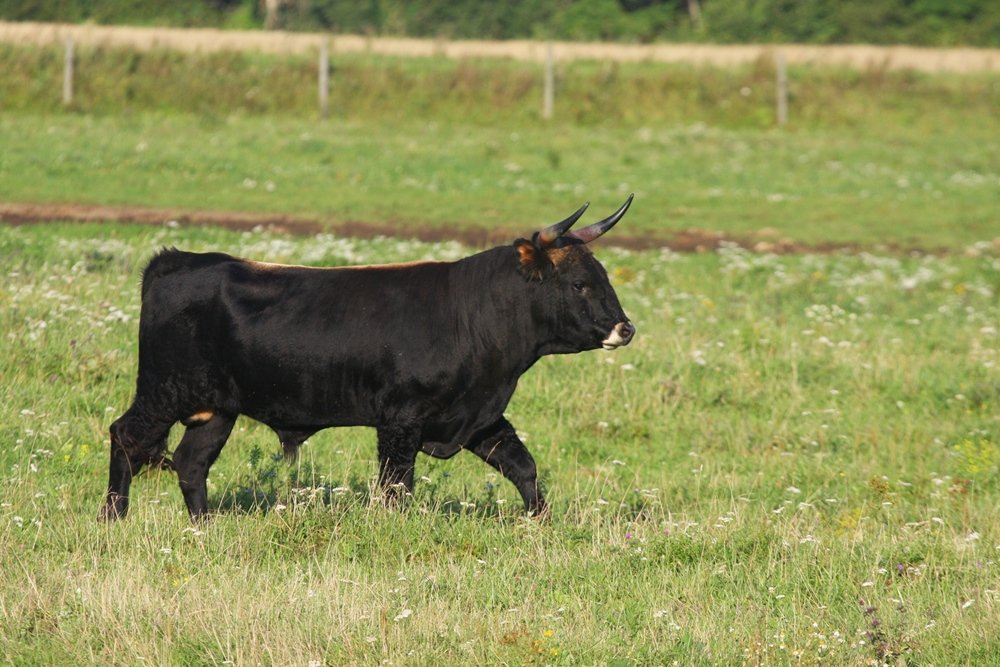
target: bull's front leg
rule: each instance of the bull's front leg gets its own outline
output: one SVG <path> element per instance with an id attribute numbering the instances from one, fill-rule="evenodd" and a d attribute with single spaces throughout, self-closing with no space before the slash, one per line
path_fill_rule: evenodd
<path id="1" fill-rule="evenodd" d="M 487 435 L 468 447 L 473 452 L 494 468 L 515 485 L 521 495 L 527 512 L 539 516 L 547 514 L 547 506 L 537 480 L 537 472 L 535 463 L 531 455 L 518 436 L 513 426 L 505 419 L 501 419 L 489 430 Z"/>
<path id="2" fill-rule="evenodd" d="M 387 502 L 395 502 L 407 494 L 411 494 L 413 489 L 415 459 L 420 447 L 420 425 L 405 424 L 407 425 L 389 425 L 377 428 L 378 442 L 379 474 L 378 484 Z"/>

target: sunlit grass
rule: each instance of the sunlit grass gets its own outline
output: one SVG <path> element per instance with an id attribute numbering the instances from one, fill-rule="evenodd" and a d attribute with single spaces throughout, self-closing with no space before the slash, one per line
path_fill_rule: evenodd
<path id="1" fill-rule="evenodd" d="M 210 505 L 220 511 L 206 526 L 189 523 L 173 474 L 150 472 L 136 479 L 130 518 L 110 527 L 95 522 L 106 480 L 108 424 L 129 404 L 134 381 L 139 271 L 155 248 L 218 249 L 272 261 L 329 264 L 460 257 L 469 249 L 385 239 L 296 238 L 205 229 L 54 225 L 22 228 L 1 227 L 0 370 L 0 662 L 35 664 L 459 664 L 900 664 L 996 664 L 1000 649 L 1000 485 L 1000 367 L 1000 249 L 984 242 L 960 256 L 828 255 L 753 255 L 732 246 L 705 256 L 597 249 L 640 333 L 633 344 L 620 350 L 545 359 L 523 378 L 508 413 L 538 461 L 554 512 L 548 524 L 524 518 L 515 489 L 473 456 L 418 461 L 415 497 L 402 513 L 369 502 L 375 472 L 374 437 L 365 429 L 327 430 L 310 439 L 293 469 L 274 458 L 281 450 L 269 429 L 242 419 L 210 477 Z"/>
<path id="2" fill-rule="evenodd" d="M 374 120 L 333 121 L 323 124 L 298 120 L 236 117 L 210 122 L 191 116 L 96 117 L 68 115 L 41 116 L 0 114 L 0 181 L 5 201 L 126 205 L 300 216 L 339 224 L 362 222 L 392 225 L 404 235 L 409 227 L 527 230 L 560 219 L 588 199 L 597 212 L 612 211 L 633 191 L 637 202 L 622 234 L 666 240 L 692 227 L 773 243 L 786 239 L 815 244 L 831 243 L 960 249 L 971 243 L 1000 237 L 995 201 L 1000 179 L 996 133 L 988 123 L 958 129 L 949 125 L 927 136 L 893 129 L 799 132 L 717 129 L 694 122 L 683 127 L 611 127 L 561 126 L 557 132 L 541 125 L 479 127 L 413 120 L 390 123 Z"/>
<path id="3" fill-rule="evenodd" d="M 365 222 L 397 226 L 520 230 L 560 218 L 587 199 L 600 209 L 614 210 L 630 191 L 637 194 L 627 233 L 663 240 L 692 227 L 770 244 L 786 239 L 807 243 L 954 249 L 1000 236 L 996 210 L 1000 157 L 997 85 L 988 75 L 935 75 L 889 71 L 874 65 L 863 72 L 804 66 L 791 72 L 791 122 L 783 129 L 774 125 L 774 70 L 769 60 L 730 69 L 647 63 L 560 63 L 555 116 L 548 123 L 539 118 L 541 74 L 536 64 L 509 61 L 345 56 L 334 61 L 331 118 L 317 120 L 314 58 L 232 54 L 188 54 L 83 48 L 78 53 L 76 101 L 68 111 L 61 106 L 62 59 L 59 50 L 0 45 L 0 201 L 65 202 L 292 215 L 335 223 Z"/>

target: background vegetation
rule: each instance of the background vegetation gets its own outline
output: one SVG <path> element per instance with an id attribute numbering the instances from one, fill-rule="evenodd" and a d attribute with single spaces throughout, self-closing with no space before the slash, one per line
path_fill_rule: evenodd
<path id="1" fill-rule="evenodd" d="M 208 54 L 82 46 L 76 49 L 73 111 L 104 114 L 132 113 L 148 111 L 196 113 L 220 117 L 232 114 L 271 114 L 316 117 L 316 58 L 231 52 Z M 765 57 L 750 65 L 729 68 L 657 63 L 610 63 L 582 60 L 556 64 L 555 114 L 550 125 L 672 125 L 697 122 L 727 128 L 771 128 L 774 124 L 775 71 L 772 59 Z M 346 53 L 331 60 L 331 96 L 334 115 L 340 118 L 396 120 L 414 118 L 479 125 L 520 125 L 541 120 L 542 70 L 535 63 L 497 59 L 407 58 Z M 945 75 L 889 70 L 877 62 L 858 70 L 801 66 L 789 68 L 792 127 L 813 129 L 904 128 L 924 132 L 995 120 L 1000 104 L 1000 88 L 993 74 Z M 19 112 L 62 112 L 63 49 L 0 44 L 0 110 Z"/>
<path id="2" fill-rule="evenodd" d="M 1000 89 L 991 75 L 951 76 L 865 70 L 791 69 L 791 122 L 783 128 L 774 127 L 774 74 L 769 62 L 731 69 L 640 63 L 609 66 L 588 61 L 559 65 L 554 119 L 540 119 L 541 75 L 535 65 L 505 61 L 344 57 L 333 61 L 332 119 L 318 121 L 313 59 L 229 54 L 204 55 L 80 48 L 73 105 L 66 114 L 61 102 L 61 50 L 0 46 L 0 187 L 5 201 L 132 205 L 300 215 L 317 221 L 391 223 L 402 233 L 411 226 L 451 226 L 522 233 L 542 215 L 559 216 L 585 199 L 611 211 L 634 189 L 640 214 L 630 221 L 625 233 L 665 240 L 691 227 L 772 243 L 784 239 L 818 245 L 829 243 L 954 249 L 1000 236 L 995 193 L 1000 185 L 997 111 Z"/>
<path id="3" fill-rule="evenodd" d="M 480 0 L 365 0 L 294 0 L 284 3 L 273 26 L 294 30 L 327 30 L 350 33 L 484 39 L 545 38 L 576 40 L 751 42 L 848 43 L 1000 46 L 1000 6 L 991 0 L 651 0 L 567 0 L 487 2 Z M 189 26 L 216 26 L 249 29 L 262 27 L 267 19 L 259 0 L 161 0 L 142 2 L 131 0 L 0 0 L 0 19 Z"/>

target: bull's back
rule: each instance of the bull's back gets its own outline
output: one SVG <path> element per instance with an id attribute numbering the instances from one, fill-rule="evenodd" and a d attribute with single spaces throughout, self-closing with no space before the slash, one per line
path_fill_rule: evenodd
<path id="1" fill-rule="evenodd" d="M 440 301 L 446 288 L 447 267 L 437 264 L 324 269 L 245 263 L 232 266 L 220 296 L 221 309 L 226 315 L 225 335 L 229 338 L 224 365 L 241 395 L 242 411 L 263 421 L 302 425 L 372 425 L 393 406 L 401 407 L 396 391 L 403 379 L 412 381 L 419 359 L 440 369 L 446 362 L 430 359 L 445 311 Z"/>
<path id="2" fill-rule="evenodd" d="M 214 401 L 268 423 L 289 425 L 360 424 L 372 421 L 392 397 L 387 394 L 402 366 L 413 372 L 415 360 L 426 359 L 440 332 L 440 297 L 447 284 L 447 268 L 432 262 L 422 265 L 324 269 L 257 263 L 218 253 L 198 254 L 166 249 L 152 260 L 144 273 L 140 327 L 140 378 L 190 385 L 193 391 L 214 396 Z"/>

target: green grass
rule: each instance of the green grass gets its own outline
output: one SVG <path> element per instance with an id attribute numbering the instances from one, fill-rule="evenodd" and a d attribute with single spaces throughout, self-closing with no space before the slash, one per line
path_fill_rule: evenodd
<path id="1" fill-rule="evenodd" d="M 733 70 L 585 63 L 562 67 L 555 123 L 537 119 L 539 73 L 522 64 L 352 58 L 334 63 L 334 119 L 315 121 L 311 62 L 253 56 L 185 56 L 80 50 L 77 107 L 59 111 L 57 52 L 0 48 L 0 201 L 89 203 L 289 214 L 333 222 L 391 223 L 399 229 L 503 229 L 522 236 L 569 213 L 584 199 L 608 213 L 634 190 L 637 203 L 613 234 L 667 238 L 691 226 L 770 241 L 864 244 L 867 254 L 752 255 L 733 247 L 698 255 L 598 249 L 640 334 L 627 349 L 545 359 L 523 378 L 508 412 L 539 464 L 554 514 L 547 524 L 525 518 L 514 488 L 472 456 L 418 461 L 416 496 L 402 513 L 369 501 L 376 454 L 371 431 L 330 429 L 311 438 L 295 468 L 285 468 L 273 433 L 242 420 L 209 479 L 213 521 L 192 527 L 172 473 L 148 472 L 135 481 L 130 518 L 112 527 L 94 521 L 106 485 L 107 427 L 129 404 L 134 383 L 139 272 L 156 248 L 218 249 L 270 261 L 337 264 L 457 257 L 469 251 L 454 244 L 226 232 L 218 229 L 65 224 L 0 229 L 0 662 L 16 664 L 814 664 L 1000 664 L 1000 350 L 997 87 L 988 77 L 927 77 L 904 73 L 793 71 L 792 125 L 771 128 L 772 78 L 767 64 Z M 950 249 L 941 256 L 883 250 L 880 245 Z"/>
<path id="2" fill-rule="evenodd" d="M 400 513 L 368 501 L 375 470 L 373 435 L 366 430 L 329 430 L 312 437 L 292 470 L 271 458 L 281 449 L 267 428 L 242 420 L 211 475 L 210 503 L 221 512 L 208 525 L 190 525 L 172 473 L 148 473 L 135 480 L 130 518 L 110 527 L 94 521 L 106 483 L 107 425 L 129 404 L 134 381 L 139 271 L 160 245 L 225 250 L 266 260 L 329 264 L 461 256 L 462 247 L 408 242 L 103 225 L 0 226 L 0 442 L 0 662 L 15 664 L 439 664 L 1000 664 L 1000 338 L 1000 249 L 982 242 L 961 256 L 751 255 L 735 248 L 699 255 L 597 249 L 640 333 L 627 349 L 545 359 L 523 378 L 508 412 L 538 461 L 554 512 L 548 524 L 523 517 L 515 489 L 472 456 L 419 461 L 413 502 Z M 105 142 L 104 167 L 125 178 L 113 157 L 142 138 L 169 164 L 197 164 L 166 139 L 197 123 L 81 119 L 97 130 L 76 138 L 63 117 L 28 122 L 55 126 L 52 153 L 85 142 Z M 240 128 L 266 125 L 233 120 L 218 141 L 237 148 Z M 235 178 L 267 179 L 232 156 Z M 623 224 L 649 225 L 648 211 Z"/>
<path id="3" fill-rule="evenodd" d="M 290 214 L 334 222 L 395 223 L 405 235 L 406 226 L 464 227 L 520 231 L 562 217 L 586 199 L 602 210 L 613 210 L 631 190 L 638 196 L 626 233 L 666 239 L 690 227 L 765 240 L 955 249 L 1000 236 L 996 197 L 1000 185 L 999 88 L 988 75 L 944 76 L 870 69 L 858 72 L 795 67 L 791 73 L 791 123 L 781 130 L 773 126 L 774 73 L 770 62 L 729 69 L 641 63 L 615 65 L 587 61 L 559 65 L 555 116 L 550 124 L 539 119 L 541 72 L 529 62 L 347 56 L 335 59 L 332 86 L 333 119 L 318 122 L 313 58 L 80 49 L 73 109 L 67 114 L 60 105 L 62 62 L 59 50 L 0 45 L 0 201 L 133 205 Z"/>
<path id="4" fill-rule="evenodd" d="M 392 222 L 404 236 L 408 226 L 500 228 L 520 233 L 561 218 L 587 199 L 601 213 L 615 209 L 632 190 L 637 194 L 635 208 L 622 229 L 625 234 L 665 239 L 691 227 L 765 239 L 953 249 L 1000 236 L 996 198 L 1000 180 L 996 125 L 945 127 L 927 134 L 911 130 L 791 131 L 710 128 L 703 125 L 618 127 L 561 126 L 557 132 L 543 125 L 481 126 L 414 119 L 388 123 L 378 120 L 339 120 L 323 123 L 288 118 L 234 117 L 213 120 L 189 115 L 99 116 L 0 114 L 0 200 L 129 205 L 291 214 L 336 222 Z"/>

